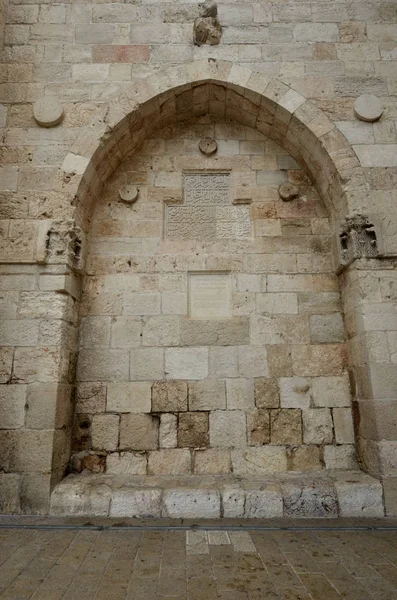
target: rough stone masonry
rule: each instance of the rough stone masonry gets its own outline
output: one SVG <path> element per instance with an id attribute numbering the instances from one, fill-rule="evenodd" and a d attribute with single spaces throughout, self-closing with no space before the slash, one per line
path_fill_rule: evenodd
<path id="1" fill-rule="evenodd" d="M 0 3 L 1 60 L 0 101 L 0 305 L 0 505 L 3 512 L 47 513 L 51 494 L 68 473 L 114 477 L 189 476 L 265 477 L 289 473 L 318 474 L 361 469 L 382 483 L 387 515 L 397 513 L 397 218 L 395 202 L 397 179 L 397 5 L 393 2 L 343 0 L 334 5 L 324 1 L 218 2 L 216 14 L 204 14 L 199 3 L 138 0 L 134 3 L 9 1 Z M 198 18 L 217 21 L 218 43 L 195 43 L 194 24 Z"/>

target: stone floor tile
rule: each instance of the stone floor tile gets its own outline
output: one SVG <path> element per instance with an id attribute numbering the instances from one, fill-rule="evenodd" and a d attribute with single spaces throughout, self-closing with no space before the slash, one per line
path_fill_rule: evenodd
<path id="1" fill-rule="evenodd" d="M 302 574 L 299 576 L 303 584 L 309 592 L 309 593 L 313 600 L 340 600 L 340 596 L 336 590 L 327 579 L 324 575 L 320 574 Z"/>
<path id="2" fill-rule="evenodd" d="M 256 552 L 256 549 L 252 540 L 248 532 L 241 532 L 231 531 L 229 534 L 231 542 L 236 553 L 237 552 Z"/>
<path id="3" fill-rule="evenodd" d="M 223 545 L 230 544 L 230 538 L 227 532 L 225 531 L 209 531 L 208 534 L 208 540 L 210 545 Z"/>

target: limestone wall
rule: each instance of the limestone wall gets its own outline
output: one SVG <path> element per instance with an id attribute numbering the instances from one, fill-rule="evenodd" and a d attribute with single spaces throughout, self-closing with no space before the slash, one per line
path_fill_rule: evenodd
<path id="1" fill-rule="evenodd" d="M 2 131 L 0 151 L 1 299 L 6 317 L 1 337 L 1 439 L 0 478 L 2 510 L 46 512 L 50 489 L 65 473 L 70 454 L 80 282 L 65 253 L 54 251 L 52 264 L 43 263 L 43 240 L 52 226 L 47 221 L 56 221 L 55 231 L 74 231 L 77 200 L 74 182 L 93 167 L 89 160 L 98 145 L 99 129 L 108 140 L 113 135 L 109 123 L 119 109 L 135 110 L 132 84 L 145 91 L 145 79 L 155 75 L 161 88 L 167 68 L 178 67 L 169 80 L 169 89 L 191 79 L 191 61 L 228 60 L 236 66 L 228 86 L 238 84 L 243 91 L 250 77 L 248 68 L 263 74 L 257 94 L 267 89 L 277 116 L 278 140 L 282 143 L 291 115 L 301 111 L 295 123 L 295 141 L 303 141 L 302 164 L 311 162 L 317 175 L 317 189 L 329 189 L 338 203 L 331 207 L 332 233 L 335 219 L 358 212 L 375 213 L 387 222 L 395 210 L 395 189 L 397 180 L 396 87 L 396 52 L 397 22 L 395 2 L 326 1 L 300 2 L 219 2 L 219 18 L 224 29 L 220 46 L 193 46 L 193 21 L 198 13 L 197 3 L 150 2 L 122 3 L 71 2 L 56 3 L 8 1 L 0 86 L 0 124 Z M 386 498 L 395 498 L 397 450 L 396 284 L 395 258 L 357 259 L 339 276 L 349 353 L 348 364 L 352 390 L 356 437 L 361 466 L 384 480 Z M 60 126 L 43 130 L 33 118 L 33 102 L 42 97 L 57 96 L 66 114 Z M 352 110 L 356 97 L 366 93 L 377 94 L 385 108 L 381 120 L 372 124 L 357 120 Z M 101 172 L 105 180 L 122 158 L 122 140 L 116 139 L 113 153 L 106 154 Z M 88 201 L 79 215 L 79 224 L 89 229 Z M 247 122 L 245 103 L 233 108 L 235 118 Z M 72 148 L 79 137 L 82 158 L 75 160 Z M 85 197 L 94 198 L 101 190 L 84 189 Z M 64 170 L 60 169 L 68 152 L 72 155 Z M 395 236 L 393 222 L 388 229 L 388 238 Z M 330 157 L 328 162 L 318 159 L 322 152 Z M 313 102 L 308 109 L 305 98 Z M 245 97 L 253 96 L 252 87 Z"/>
<path id="2" fill-rule="evenodd" d="M 258 132 L 233 122 L 203 117 L 158 131 L 118 167 L 94 212 L 90 233 L 86 275 L 83 291 L 75 432 L 73 466 L 116 473 L 148 474 L 231 473 L 239 475 L 328 468 L 355 468 L 355 457 L 346 351 L 338 281 L 331 262 L 329 221 L 319 196 L 297 163 L 282 148 Z M 195 298 L 189 278 L 206 273 L 205 283 L 211 284 L 211 273 L 230 280 L 230 312 L 227 293 L 220 288 L 220 314 L 212 316 L 203 291 L 198 317 L 191 308 Z M 297 183 L 300 197 L 287 203 L 279 198 L 278 186 L 284 182 Z M 222 187 L 209 192 L 205 179 L 220 171 L 223 186 L 230 177 L 230 189 L 224 197 Z M 139 189 L 138 200 L 132 205 L 121 200 L 119 191 L 127 183 Z M 198 147 L 202 137 L 217 139 L 218 151 L 212 156 L 203 156 Z M 214 219 L 234 219 L 236 211 L 241 211 L 243 222 L 218 221 L 212 230 Z M 193 198 L 189 190 L 191 172 L 198 181 Z"/>

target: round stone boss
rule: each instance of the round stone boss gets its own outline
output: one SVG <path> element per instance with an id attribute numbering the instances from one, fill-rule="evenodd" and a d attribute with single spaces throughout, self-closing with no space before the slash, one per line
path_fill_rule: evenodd
<path id="1" fill-rule="evenodd" d="M 285 183 L 280 185 L 278 190 L 279 196 L 283 201 L 291 201 L 299 196 L 299 187 L 293 184 L 287 183 Z"/>
<path id="2" fill-rule="evenodd" d="M 50 128 L 60 123 L 64 116 L 64 111 L 63 107 L 55 97 L 43 97 L 35 102 L 33 105 L 33 115 L 36 121 L 40 126 Z"/>
<path id="3" fill-rule="evenodd" d="M 119 195 L 120 197 L 124 202 L 133 203 L 137 200 L 139 191 L 138 190 L 133 184 L 125 183 L 119 190 Z"/>
<path id="4" fill-rule="evenodd" d="M 358 97 L 354 104 L 354 113 L 356 117 L 360 120 L 367 122 L 374 122 L 380 119 L 383 113 L 383 107 L 381 102 L 379 98 L 373 95 L 366 94 Z"/>
<path id="5" fill-rule="evenodd" d="M 206 155 L 210 155 L 214 154 L 217 150 L 217 142 L 213 138 L 207 137 L 202 139 L 201 139 L 199 143 L 199 148 L 202 153 Z"/>

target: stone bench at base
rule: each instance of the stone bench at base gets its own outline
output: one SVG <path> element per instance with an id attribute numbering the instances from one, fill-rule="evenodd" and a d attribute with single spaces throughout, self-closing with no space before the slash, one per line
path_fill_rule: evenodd
<path id="1" fill-rule="evenodd" d="M 300 473 L 273 475 L 265 478 L 226 476 L 118 476 L 85 474 L 69 475 L 54 488 L 51 500 L 51 515 L 80 516 L 196 518 L 277 518 L 282 517 L 301 518 L 374 517 L 384 517 L 382 485 L 379 481 L 360 471 L 333 471 L 307 474 Z"/>

